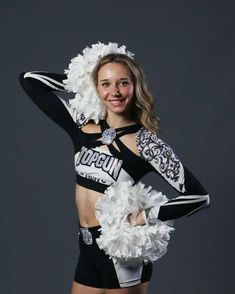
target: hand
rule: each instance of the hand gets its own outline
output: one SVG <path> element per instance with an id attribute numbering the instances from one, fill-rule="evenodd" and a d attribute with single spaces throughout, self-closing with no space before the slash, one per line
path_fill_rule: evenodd
<path id="1" fill-rule="evenodd" d="M 144 215 L 143 217 L 143 213 L 142 211 L 136 214 L 131 213 L 127 215 L 126 220 L 129 223 L 133 226 L 143 225 L 145 224 Z"/>

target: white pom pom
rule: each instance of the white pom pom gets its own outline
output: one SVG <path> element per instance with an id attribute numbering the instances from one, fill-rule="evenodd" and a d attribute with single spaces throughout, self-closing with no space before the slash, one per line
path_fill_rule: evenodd
<path id="1" fill-rule="evenodd" d="M 163 222 L 157 219 L 157 223 L 154 225 L 133 226 L 126 221 L 127 215 L 131 213 L 135 214 L 145 209 L 153 206 L 157 207 L 164 203 L 168 200 L 167 197 L 149 187 L 147 188 L 140 182 L 133 186 L 133 182 L 129 181 L 127 182 L 118 182 L 106 189 L 105 193 L 96 201 L 96 217 L 101 226 L 101 233 L 100 238 L 96 239 L 98 246 L 102 249 L 109 255 L 120 262 L 131 264 L 137 264 L 150 261 L 156 261 L 166 253 L 169 239 L 170 239 L 170 232 L 175 230 L 172 226 L 174 221 Z"/>

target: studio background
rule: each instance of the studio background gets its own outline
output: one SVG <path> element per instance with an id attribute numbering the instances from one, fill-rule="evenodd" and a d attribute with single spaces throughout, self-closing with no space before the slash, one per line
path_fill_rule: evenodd
<path id="1" fill-rule="evenodd" d="M 35 106 L 22 90 L 18 81 L 19 73 L 24 71 L 43 70 L 62 73 L 71 59 L 87 46 L 98 41 L 125 44 L 144 68 L 150 88 L 155 98 L 155 114 L 161 118 L 161 136 L 174 150 L 182 161 L 203 184 L 210 193 L 211 206 L 187 218 L 176 220 L 176 231 L 172 234 L 167 254 L 154 265 L 154 271 L 149 290 L 149 294 L 182 294 L 235 293 L 234 278 L 234 193 L 232 189 L 234 182 L 234 56 L 235 49 L 234 28 L 234 1 L 228 1 L 90 1 L 75 1 L 47 0 L 36 1 L 23 0 L 19 1 L 1 1 L 0 17 L 1 21 L 1 105 L 0 109 L 1 147 L 0 245 L 0 294 L 62 294 L 69 293 L 78 256 L 77 219 L 74 202 L 75 174 L 73 163 L 73 145 L 67 134 Z M 176 197 L 177 193 L 160 180 L 154 173 L 145 177 L 145 182 L 163 191 L 169 197 Z"/>

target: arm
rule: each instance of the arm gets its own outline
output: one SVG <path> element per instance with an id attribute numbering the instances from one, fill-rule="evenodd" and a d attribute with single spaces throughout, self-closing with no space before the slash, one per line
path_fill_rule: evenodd
<path id="1" fill-rule="evenodd" d="M 35 104 L 47 115 L 55 122 L 59 125 L 69 134 L 72 139 L 78 127 L 74 119 L 74 112 L 72 108 L 71 110 L 70 104 L 58 96 L 55 92 L 58 91 L 64 91 L 64 87 L 63 80 L 67 78 L 65 74 L 58 74 L 43 72 L 28 72 L 20 74 L 20 82 L 23 88 L 28 95 Z"/>
<path id="2" fill-rule="evenodd" d="M 159 207 L 154 207 L 146 211 L 143 216 L 148 223 L 155 223 L 157 218 L 164 221 L 190 215 L 204 207 L 208 207 L 210 202 L 209 196 L 207 192 L 199 182 L 187 168 L 181 163 L 179 159 L 174 153 L 170 146 L 165 143 L 153 133 L 144 128 L 142 128 L 137 135 L 137 146 L 140 152 L 140 156 L 151 164 L 153 170 L 161 176 L 174 188 L 178 191 L 181 195 L 168 201 Z"/>

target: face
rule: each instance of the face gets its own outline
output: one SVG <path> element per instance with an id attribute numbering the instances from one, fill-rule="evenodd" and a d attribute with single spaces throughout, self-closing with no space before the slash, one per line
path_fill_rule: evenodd
<path id="1" fill-rule="evenodd" d="M 98 74 L 98 79 L 97 88 L 98 94 L 102 102 L 105 106 L 108 112 L 108 114 L 113 113 L 121 115 L 126 115 L 126 116 L 130 115 L 131 107 L 133 103 L 133 94 L 134 88 L 131 73 L 128 68 L 123 65 L 119 63 L 111 62 L 113 63 L 108 63 L 104 65 L 99 69 Z"/>

